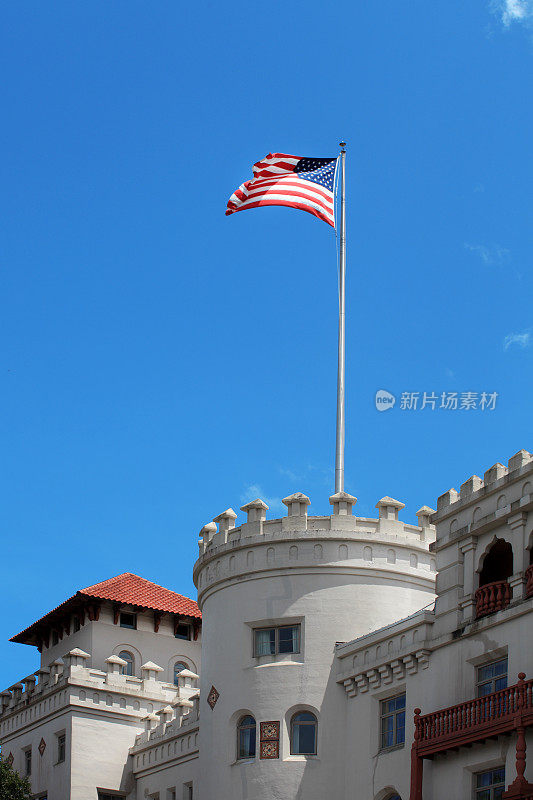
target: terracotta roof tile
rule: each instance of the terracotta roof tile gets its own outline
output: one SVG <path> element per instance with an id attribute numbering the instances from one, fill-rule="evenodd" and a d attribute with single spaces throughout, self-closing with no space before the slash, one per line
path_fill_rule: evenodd
<path id="1" fill-rule="evenodd" d="M 201 618 L 201 614 L 195 601 L 134 574 L 130 573 L 125 573 L 81 590 L 80 593 L 91 597 L 140 606 L 165 612 L 180 614 L 197 618 Z"/>
<path id="2" fill-rule="evenodd" d="M 132 573 L 124 573 L 107 580 L 82 589 L 39 619 L 23 631 L 9 640 L 20 643 L 35 644 L 38 634 L 38 628 L 48 624 L 52 626 L 54 618 L 67 613 L 79 604 L 80 599 L 84 597 L 121 603 L 197 619 L 201 619 L 201 613 L 196 602 L 189 598 L 154 583 Z"/>

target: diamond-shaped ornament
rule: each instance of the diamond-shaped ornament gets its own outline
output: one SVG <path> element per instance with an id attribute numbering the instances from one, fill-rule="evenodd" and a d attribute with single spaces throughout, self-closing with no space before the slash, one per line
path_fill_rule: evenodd
<path id="1" fill-rule="evenodd" d="M 212 710 L 213 710 L 220 696 L 219 692 L 218 692 L 214 686 L 212 686 L 207 698 L 207 701 Z"/>
<path id="2" fill-rule="evenodd" d="M 10 752 L 6 760 L 6 764 L 7 763 L 9 767 L 11 767 L 14 761 L 14 757 L 12 753 L 13 752 Z"/>
<path id="3" fill-rule="evenodd" d="M 38 749 L 41 756 L 42 757 L 46 748 L 46 743 L 44 739 L 45 738 L 42 738 L 39 744 Z"/>

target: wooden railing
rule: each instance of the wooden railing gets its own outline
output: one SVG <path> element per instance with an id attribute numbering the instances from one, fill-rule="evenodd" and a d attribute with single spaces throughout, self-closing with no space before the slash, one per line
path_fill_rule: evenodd
<path id="1" fill-rule="evenodd" d="M 533 564 L 527 568 L 525 572 L 526 584 L 526 597 L 533 595 Z"/>
<path id="2" fill-rule="evenodd" d="M 511 599 L 512 591 L 510 586 L 506 580 L 486 584 L 480 587 L 475 593 L 476 609 L 476 619 L 503 609 L 508 605 Z"/>
<path id="3" fill-rule="evenodd" d="M 475 741 L 481 741 L 488 735 L 494 735 L 514 728 L 514 716 L 520 712 L 530 712 L 533 718 L 533 680 L 521 681 L 514 685 L 486 696 L 472 700 L 422 716 L 415 714 L 415 735 L 418 750 L 422 755 L 441 752 L 461 744 L 463 739 L 468 743 Z"/>
<path id="4" fill-rule="evenodd" d="M 519 673 L 517 684 L 489 695 L 421 716 L 420 708 L 415 709 L 415 724 L 414 739 L 411 752 L 411 781 L 410 800 L 422 800 L 423 760 L 463 746 L 479 743 L 502 734 L 516 732 L 516 762 L 517 776 L 503 796 L 509 800 L 533 800 L 533 785 L 529 784 L 524 776 L 526 764 L 526 747 L 525 730 L 533 724 L 533 680 L 525 681 L 525 673 Z"/>

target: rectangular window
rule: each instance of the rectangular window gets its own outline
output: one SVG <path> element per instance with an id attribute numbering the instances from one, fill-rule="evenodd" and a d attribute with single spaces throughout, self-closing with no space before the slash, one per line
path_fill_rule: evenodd
<path id="1" fill-rule="evenodd" d="M 188 624 L 177 624 L 175 628 L 175 638 L 186 640 L 190 640 L 191 636 L 191 626 Z"/>
<path id="2" fill-rule="evenodd" d="M 381 701 L 381 749 L 383 750 L 405 743 L 405 713 L 406 693 Z"/>
<path id="3" fill-rule="evenodd" d="M 193 800 L 193 783 L 183 784 L 183 800 Z"/>
<path id="4" fill-rule="evenodd" d="M 137 618 L 136 614 L 124 612 L 120 613 L 120 627 L 136 630 L 137 626 Z"/>
<path id="5" fill-rule="evenodd" d="M 65 761 L 66 751 L 66 734 L 60 734 L 57 738 L 57 762 L 60 763 Z"/>
<path id="6" fill-rule="evenodd" d="M 79 631 L 81 626 L 80 625 L 80 620 L 78 616 L 74 616 L 73 619 L 73 631 L 74 633 Z"/>
<path id="7" fill-rule="evenodd" d="M 499 690 L 507 688 L 507 681 L 508 661 L 506 656 L 505 658 L 477 667 L 477 678 L 476 682 L 477 692 L 477 697 L 483 697 Z"/>
<path id="8" fill-rule="evenodd" d="M 505 767 L 478 773 L 474 777 L 474 796 L 475 800 L 501 800 L 505 789 Z"/>
<path id="9" fill-rule="evenodd" d="M 32 753 L 31 749 L 24 750 L 24 754 L 25 776 L 31 776 L 32 768 Z"/>
<path id="10" fill-rule="evenodd" d="M 257 629 L 254 630 L 254 656 L 257 657 L 268 655 L 298 653 L 300 652 L 300 625 L 293 625 L 289 626 L 285 626 Z"/>

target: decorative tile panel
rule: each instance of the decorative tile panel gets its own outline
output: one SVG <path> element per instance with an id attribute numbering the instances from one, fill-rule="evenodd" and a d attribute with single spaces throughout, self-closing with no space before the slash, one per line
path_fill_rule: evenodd
<path id="1" fill-rule="evenodd" d="M 260 723 L 260 759 L 279 759 L 279 754 L 280 726 L 280 721 L 266 721 Z"/>
<path id="2" fill-rule="evenodd" d="M 212 686 L 207 698 L 207 701 L 212 710 L 213 710 L 220 696 L 219 692 L 218 692 L 214 686 Z"/>
<path id="3" fill-rule="evenodd" d="M 279 741 L 280 735 L 280 721 L 270 721 L 268 722 L 260 722 L 260 741 Z"/>
<path id="4" fill-rule="evenodd" d="M 14 761 L 14 757 L 12 752 L 10 752 L 6 760 L 6 762 L 10 768 L 12 766 Z"/>
<path id="5" fill-rule="evenodd" d="M 260 743 L 260 759 L 279 759 L 279 741 L 266 741 Z"/>
<path id="6" fill-rule="evenodd" d="M 46 743 L 44 739 L 45 738 L 42 738 L 39 744 L 38 749 L 41 756 L 42 757 L 45 751 L 46 747 Z"/>

